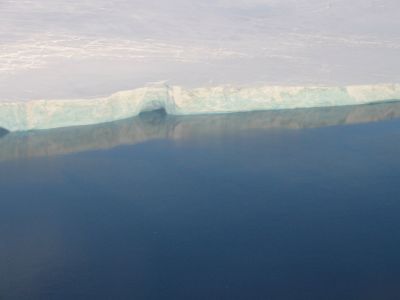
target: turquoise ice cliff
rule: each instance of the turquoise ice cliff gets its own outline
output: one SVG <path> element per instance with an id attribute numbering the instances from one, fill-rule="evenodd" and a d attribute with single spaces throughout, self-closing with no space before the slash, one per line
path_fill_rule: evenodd
<path id="1" fill-rule="evenodd" d="M 381 84 L 379 85 L 358 85 L 342 87 L 322 87 L 270 86 L 246 87 L 220 86 L 204 88 L 185 89 L 179 86 L 152 86 L 114 93 L 108 97 L 88 99 L 40 100 L 21 102 L 0 102 L 0 126 L 10 131 L 20 131 L 94 124 L 119 120 L 135 116 L 145 111 L 163 109 L 170 115 L 180 115 L 205 114 L 268 110 L 353 105 L 395 100 L 400 100 L 400 84 Z"/>

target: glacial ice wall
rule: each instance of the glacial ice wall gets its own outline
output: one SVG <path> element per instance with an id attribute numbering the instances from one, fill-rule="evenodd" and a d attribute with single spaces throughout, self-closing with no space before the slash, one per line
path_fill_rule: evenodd
<path id="1" fill-rule="evenodd" d="M 400 84 L 380 84 L 378 85 L 355 85 L 343 87 L 316 86 L 312 87 L 290 86 L 222 86 L 187 89 L 180 86 L 149 86 L 132 90 L 118 92 L 108 97 L 89 99 L 39 100 L 24 102 L 0 102 L 0 126 L 10 131 L 21 131 L 95 124 L 119 120 L 135 116 L 145 111 L 163 109 L 169 114 L 176 115 L 209 114 L 267 110 L 353 105 L 392 100 L 400 100 Z"/>

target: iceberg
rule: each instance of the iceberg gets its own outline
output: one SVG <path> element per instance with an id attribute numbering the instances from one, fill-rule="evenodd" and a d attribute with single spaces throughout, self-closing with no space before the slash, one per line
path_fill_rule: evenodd
<path id="1" fill-rule="evenodd" d="M 400 100 L 400 84 L 378 84 L 376 85 L 354 85 L 342 87 L 316 86 L 219 86 L 188 89 L 180 86 L 158 85 L 151 85 L 141 88 L 118 92 L 106 97 L 86 99 L 36 100 L 24 102 L 11 101 L 7 102 L 0 102 L 0 127 L 10 131 L 24 131 L 96 124 L 125 119 L 136 116 L 143 112 L 154 110 L 163 109 L 170 115 L 186 115 L 226 113 L 268 110 L 354 105 L 385 101 Z"/>
<path id="2" fill-rule="evenodd" d="M 399 0 L 352 0 L 350 6 L 347 0 L 326 1 L 314 0 L 216 0 L 191 1 L 177 0 L 165 1 L 151 0 L 143 1 L 73 0 L 67 1 L 27 0 L 23 1 L 0 1 L 1 16 L 0 21 L 0 127 L 12 131 L 22 131 L 96 124 L 130 118 L 145 111 L 163 108 L 170 115 L 186 115 L 349 105 L 399 99 L 400 70 L 400 35 Z"/>

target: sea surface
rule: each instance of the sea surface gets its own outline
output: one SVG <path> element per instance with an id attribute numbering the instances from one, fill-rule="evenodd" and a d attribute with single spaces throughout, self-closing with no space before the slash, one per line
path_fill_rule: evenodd
<path id="1" fill-rule="evenodd" d="M 273 300 L 352 299 L 400 299 L 400 102 L 375 105 L 187 117 L 166 116 L 162 111 L 147 113 L 133 119 L 101 125 L 19 133 L 0 132 L 0 300 L 93 299 L 269 299 Z"/>

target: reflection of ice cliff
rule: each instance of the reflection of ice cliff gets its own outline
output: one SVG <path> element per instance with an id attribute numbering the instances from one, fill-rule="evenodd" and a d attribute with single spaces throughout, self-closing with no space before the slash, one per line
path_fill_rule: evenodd
<path id="1" fill-rule="evenodd" d="M 322 108 L 252 112 L 236 114 L 187 116 L 172 116 L 157 112 L 148 113 L 129 119 L 117 122 L 97 125 L 18 133 L 10 133 L 0 138 L 0 161 L 33 157 L 57 155 L 100 149 L 107 149 L 121 145 L 141 143 L 153 139 L 169 139 L 176 140 L 207 135 L 217 135 L 229 133 L 234 133 L 244 130 L 287 129 L 297 129 L 372 122 L 400 117 L 400 102 L 368 105 Z"/>

